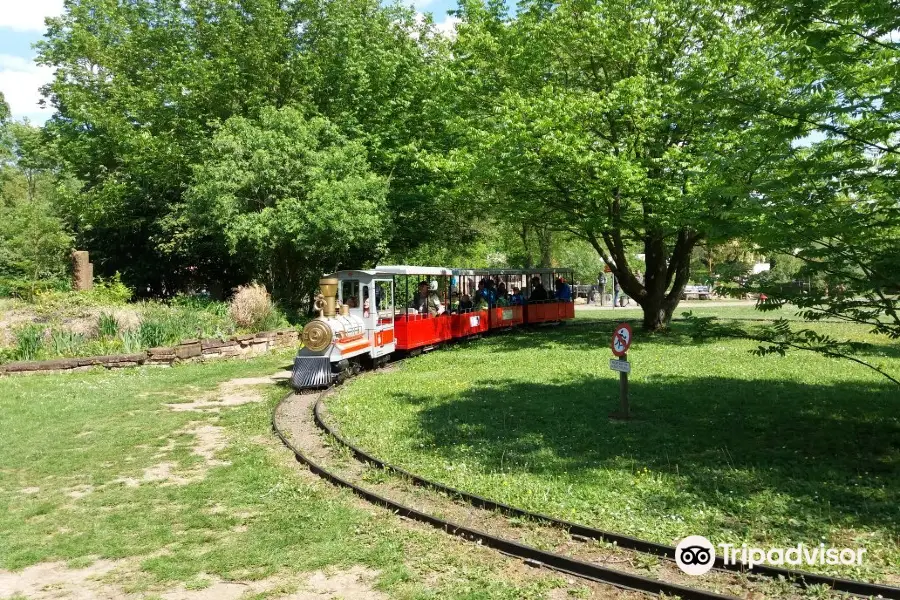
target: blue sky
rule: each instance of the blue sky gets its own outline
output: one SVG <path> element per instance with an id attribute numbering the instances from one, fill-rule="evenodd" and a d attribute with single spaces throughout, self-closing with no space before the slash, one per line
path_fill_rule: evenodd
<path id="1" fill-rule="evenodd" d="M 36 123 L 42 123 L 52 114 L 48 108 L 43 110 L 37 105 L 40 98 L 39 87 L 48 82 L 52 76 L 52 70 L 46 67 L 39 67 L 34 63 L 35 53 L 31 46 L 41 39 L 45 30 L 44 18 L 62 14 L 64 0 L 0 0 L 0 90 L 9 104 L 14 118 L 26 118 Z M 447 11 L 456 6 L 456 0 L 416 0 L 412 3 L 419 12 L 432 12 L 435 21 L 445 29 L 452 27 L 452 21 L 447 18 Z"/>
<path id="2" fill-rule="evenodd" d="M 40 124 L 50 116 L 50 110 L 41 110 L 37 103 L 40 98 L 38 88 L 50 80 L 52 72 L 49 68 L 37 66 L 34 62 L 35 53 L 31 46 L 41 38 L 45 29 L 44 19 L 49 16 L 57 16 L 62 12 L 63 0 L 0 0 L 0 89 L 16 118 L 27 118 Z"/>

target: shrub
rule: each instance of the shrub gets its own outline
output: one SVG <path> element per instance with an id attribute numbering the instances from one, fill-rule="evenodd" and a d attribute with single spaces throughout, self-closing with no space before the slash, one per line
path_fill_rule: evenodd
<path id="1" fill-rule="evenodd" d="M 43 345 L 43 341 L 44 329 L 41 325 L 30 323 L 18 329 L 15 334 L 16 340 L 16 344 L 13 355 L 16 360 L 35 360 L 42 349 Z"/>
<path id="2" fill-rule="evenodd" d="M 226 315 L 218 316 L 215 311 L 196 310 L 153 303 L 147 303 L 142 311 L 142 327 L 154 328 L 163 340 L 162 344 L 173 344 L 185 339 L 209 337 L 221 337 L 226 336 L 234 332 L 234 324 Z"/>
<path id="3" fill-rule="evenodd" d="M 158 321 L 153 319 L 148 319 L 142 321 L 138 330 L 138 335 L 142 346 L 149 348 L 163 346 L 166 342 L 166 334 L 164 326 Z"/>
<path id="4" fill-rule="evenodd" d="M 48 278 L 37 282 L 33 282 L 25 278 L 11 277 L 0 277 L 0 297 L 13 297 L 33 301 L 37 295 L 52 293 L 63 293 L 71 290 L 71 284 L 69 279 L 58 277 Z"/>
<path id="5" fill-rule="evenodd" d="M 215 300 L 204 294 L 178 294 L 168 302 L 171 306 L 187 310 L 209 313 L 227 319 L 229 307 L 227 303 Z"/>
<path id="6" fill-rule="evenodd" d="M 73 356 L 77 355 L 79 349 L 85 342 L 85 338 L 81 335 L 68 330 L 52 330 L 50 334 L 50 344 L 52 351 L 55 356 Z"/>
<path id="7" fill-rule="evenodd" d="M 113 277 L 106 279 L 98 279 L 91 290 L 82 292 L 68 291 L 60 291 L 54 288 L 47 291 L 36 293 L 33 300 L 38 306 L 46 312 L 54 313 L 72 307 L 109 306 L 119 306 L 129 302 L 134 292 L 121 281 L 120 275 L 116 273 Z"/>
<path id="8" fill-rule="evenodd" d="M 120 273 L 116 272 L 112 277 L 106 279 L 98 278 L 93 287 L 87 294 L 93 303 L 100 305 L 121 305 L 127 303 L 134 295 L 134 291 L 122 282 Z"/>
<path id="9" fill-rule="evenodd" d="M 269 331 L 286 328 L 290 325 L 285 315 L 279 310 L 277 306 L 273 306 L 273 308 L 264 320 L 257 324 L 256 331 Z"/>
<path id="10" fill-rule="evenodd" d="M 139 352 L 142 347 L 142 336 L 140 330 L 125 330 L 120 332 L 119 336 L 122 346 L 124 352 L 129 354 Z"/>
<path id="11" fill-rule="evenodd" d="M 239 286 L 230 302 L 229 315 L 238 327 L 248 330 L 257 330 L 273 321 L 273 313 L 277 313 L 269 295 L 264 286 L 255 283 L 248 286 Z"/>
<path id="12" fill-rule="evenodd" d="M 119 331 L 119 324 L 116 318 L 111 314 L 104 312 L 102 312 L 99 317 L 98 324 L 98 333 L 101 338 L 115 338 Z"/>

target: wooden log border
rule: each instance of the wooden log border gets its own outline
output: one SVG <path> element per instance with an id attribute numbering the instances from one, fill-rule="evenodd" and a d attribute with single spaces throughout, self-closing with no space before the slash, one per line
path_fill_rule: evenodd
<path id="1" fill-rule="evenodd" d="M 259 355 L 275 349 L 296 346 L 299 342 L 299 332 L 294 329 L 285 329 L 251 334 L 242 334 L 223 339 L 193 339 L 185 340 L 174 346 L 151 348 L 140 353 L 70 358 L 61 358 L 42 361 L 23 361 L 0 364 L 0 376 L 11 375 L 42 374 L 83 371 L 99 367 L 109 369 L 129 368 L 143 365 L 170 366 L 177 363 Z"/>

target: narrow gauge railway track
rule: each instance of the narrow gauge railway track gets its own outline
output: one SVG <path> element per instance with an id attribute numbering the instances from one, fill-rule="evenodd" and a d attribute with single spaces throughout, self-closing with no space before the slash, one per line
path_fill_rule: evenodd
<path id="1" fill-rule="evenodd" d="M 348 488 L 366 500 L 405 517 L 418 521 L 521 559 L 534 566 L 540 566 L 593 581 L 648 593 L 674 595 L 685 599 L 713 600 L 736 600 L 735 596 L 725 595 L 709 590 L 699 589 L 602 566 L 560 554 L 543 550 L 473 527 L 460 524 L 412 507 L 359 485 L 331 470 L 294 444 L 279 425 L 277 418 L 279 408 L 293 395 L 287 395 L 272 414 L 273 430 L 299 461 L 307 465 L 312 472 L 339 486 Z M 475 507 L 507 516 L 518 517 L 565 531 L 575 541 L 597 540 L 614 543 L 622 548 L 666 558 L 674 558 L 674 547 L 603 531 L 516 508 L 436 483 L 379 460 L 351 444 L 325 422 L 322 413 L 322 401 L 328 392 L 316 394 L 312 417 L 317 427 L 347 449 L 360 461 L 392 473 L 417 486 L 428 488 Z M 801 587 L 824 584 L 836 591 L 868 596 L 900 599 L 900 589 L 892 587 L 840 579 L 809 573 L 773 568 L 763 570 L 756 567 L 751 574 L 788 579 Z M 749 574 L 746 570 L 725 567 L 718 558 L 716 568 L 734 575 Z"/>
<path id="2" fill-rule="evenodd" d="M 314 406 L 314 417 L 316 425 L 348 450 L 359 460 L 395 474 L 410 481 L 416 485 L 428 488 L 458 499 L 475 507 L 499 512 L 508 516 L 528 519 L 564 529 L 577 539 L 586 539 L 614 543 L 620 547 L 654 555 L 675 561 L 675 547 L 599 529 L 553 517 L 545 514 L 532 512 L 460 490 L 420 476 L 381 460 L 352 444 L 326 422 L 323 416 L 323 396 L 319 396 Z M 871 596 L 889 599 L 900 599 L 900 588 L 885 585 L 832 577 L 804 571 L 787 569 L 765 565 L 755 565 L 752 571 L 743 563 L 725 564 L 721 556 L 717 556 L 714 565 L 715 569 L 773 577 L 781 577 L 804 588 L 816 585 L 825 585 L 836 591 L 867 597 Z"/>
<path id="3" fill-rule="evenodd" d="M 679 597 L 685 600 L 740 600 L 735 596 L 719 594 L 712 591 L 697 589 L 612 569 L 543 550 L 472 527 L 460 524 L 412 507 L 366 488 L 337 473 L 307 451 L 294 444 L 286 429 L 280 426 L 278 419 L 280 407 L 296 395 L 288 394 L 276 407 L 272 415 L 272 428 L 281 441 L 294 455 L 296 460 L 306 465 L 313 473 L 338 486 L 347 488 L 368 502 L 383 507 L 400 516 L 430 525 L 451 534 L 521 559 L 531 566 L 542 567 L 602 584 L 610 584 L 628 590 Z M 316 403 L 329 391 L 325 391 L 316 395 Z"/>

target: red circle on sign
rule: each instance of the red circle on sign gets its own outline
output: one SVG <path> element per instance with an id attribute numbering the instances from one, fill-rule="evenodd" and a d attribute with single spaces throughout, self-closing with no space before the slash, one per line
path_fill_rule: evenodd
<path id="1" fill-rule="evenodd" d="M 630 325 L 626 323 L 621 323 L 617 325 L 612 338 L 611 347 L 613 354 L 620 357 L 626 354 L 632 342 L 632 329 Z M 627 331 L 627 337 L 620 335 L 622 330 Z"/>

